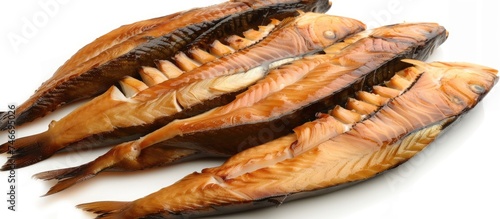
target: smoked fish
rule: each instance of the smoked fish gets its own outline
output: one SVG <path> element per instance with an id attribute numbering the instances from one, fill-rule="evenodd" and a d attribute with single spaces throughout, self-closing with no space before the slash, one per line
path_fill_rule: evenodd
<path id="1" fill-rule="evenodd" d="M 197 116 L 174 121 L 163 127 L 135 141 L 126 142 L 116 146 L 104 155 L 89 163 L 77 167 L 40 173 L 35 177 L 47 180 L 56 179 L 60 181 L 46 194 L 52 194 L 94 176 L 104 170 L 137 170 L 164 165 L 200 157 L 228 157 L 248 148 L 255 146 L 288 134 L 297 126 L 313 119 L 318 112 L 324 112 L 336 105 L 345 103 L 355 92 L 368 89 L 391 78 L 396 72 L 406 67 L 407 63 L 401 63 L 399 59 L 406 58 L 426 59 L 434 49 L 446 40 L 447 33 L 444 27 L 434 23 L 409 23 L 378 28 L 346 39 L 350 44 L 344 44 L 345 48 L 330 50 L 331 54 L 311 56 L 282 67 L 273 72 L 259 83 L 250 87 L 248 91 L 241 94 L 232 103 Z M 285 75 L 291 79 L 286 83 L 275 83 L 275 74 Z M 265 87 L 273 92 L 260 92 L 259 87 Z"/>
<path id="2" fill-rule="evenodd" d="M 171 185 L 149 195 L 131 202 L 118 202 L 106 201 L 82 204 L 77 207 L 95 213 L 102 219 L 123 218 L 190 218 L 227 213 L 269 206 L 281 205 L 285 202 L 326 193 L 366 180 L 407 161 L 430 144 L 447 128 L 462 115 L 470 110 L 487 94 L 497 81 L 497 70 L 473 64 L 436 62 L 429 64 L 414 60 L 406 60 L 415 65 L 415 69 L 405 69 L 406 73 L 399 74 L 384 86 L 373 88 L 374 93 L 365 92 L 357 94 L 360 100 L 352 100 L 343 110 L 336 108 L 329 115 L 323 114 L 317 120 L 296 128 L 295 133 L 247 150 L 235 155 L 219 167 L 209 168 L 191 174 Z"/>
<path id="3" fill-rule="evenodd" d="M 266 76 L 268 70 L 311 53 L 316 53 L 350 35 L 364 30 L 364 24 L 354 19 L 310 12 L 296 17 L 289 17 L 282 22 L 261 41 L 228 55 L 217 58 L 211 54 L 198 49 L 193 50 L 198 53 L 215 57 L 203 64 L 189 58 L 182 52 L 174 57 L 183 72 L 166 80 L 150 78 L 151 88 L 142 82 L 131 78 L 123 82 L 126 86 L 125 94 L 115 87 L 111 87 L 107 92 L 80 107 L 59 121 L 52 123 L 46 132 L 16 140 L 12 154 L 2 170 L 7 170 L 13 166 L 19 168 L 38 162 L 67 147 L 77 147 L 89 148 L 116 144 L 138 138 L 167 124 L 175 119 L 186 118 L 228 103 L 234 100 L 234 96 Z M 142 75 L 147 78 L 160 70 L 155 69 L 143 70 L 152 74 Z M 0 145 L 0 152 L 6 152 L 10 144 Z M 211 48 L 233 48 L 219 45 Z M 229 41 L 237 47 L 242 44 Z"/>
<path id="4" fill-rule="evenodd" d="M 80 100 L 94 97 L 103 93 L 126 76 L 139 77 L 138 71 L 144 66 L 154 67 L 157 60 L 167 60 L 181 50 L 195 46 L 206 49 L 209 43 L 228 35 L 240 34 L 244 31 L 264 24 L 272 18 L 281 19 L 294 15 L 297 10 L 320 12 L 326 12 L 330 7 L 330 2 L 326 0 L 274 0 L 270 1 L 258 0 L 232 0 L 221 4 L 175 13 L 161 17 L 138 22 L 120 27 L 104 35 L 82 48 L 68 60 L 54 73 L 52 77 L 42 84 L 32 96 L 17 108 L 16 115 L 16 125 L 18 126 L 44 116 L 63 105 Z M 5 129 L 8 121 L 5 112 L 0 117 L 0 129 Z"/>

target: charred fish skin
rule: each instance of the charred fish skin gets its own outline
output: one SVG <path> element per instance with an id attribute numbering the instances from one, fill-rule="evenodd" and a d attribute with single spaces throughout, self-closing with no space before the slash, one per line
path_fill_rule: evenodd
<path id="1" fill-rule="evenodd" d="M 251 0 L 247 1 L 232 1 L 204 8 L 191 10 L 181 13 L 176 13 L 169 16 L 139 22 L 119 28 L 100 38 L 83 48 L 58 69 L 55 74 L 38 89 L 36 93 L 18 108 L 16 123 L 20 125 L 45 115 L 68 103 L 96 96 L 104 92 L 110 87 L 126 76 L 138 77 L 137 72 L 141 66 L 154 66 L 154 61 L 158 59 L 167 59 L 181 49 L 197 40 L 201 45 L 212 37 L 218 37 L 231 31 L 237 31 L 230 34 L 237 34 L 245 30 L 259 25 L 273 17 L 281 18 L 292 14 L 297 10 L 326 12 L 330 5 L 328 0 L 292 0 L 270 1 Z M 237 25 L 231 25 L 240 13 L 250 13 L 256 11 L 257 16 L 245 16 L 257 20 L 251 21 L 239 21 Z M 0 129 L 5 129 L 7 121 L 4 114 L 0 119 Z M 98 51 L 102 53 L 94 53 L 94 47 Z M 214 32 L 211 35 L 207 31 Z M 198 39 L 200 35 L 204 36 Z"/>
<path id="2" fill-rule="evenodd" d="M 343 89 L 334 92 L 329 96 L 313 102 L 300 109 L 288 112 L 281 112 L 279 117 L 272 118 L 268 121 L 255 120 L 246 124 L 226 125 L 237 119 L 245 120 L 242 116 L 232 115 L 230 120 L 218 123 L 212 127 L 206 124 L 216 123 L 217 119 L 208 120 L 203 123 L 196 124 L 200 131 L 187 132 L 157 144 L 161 146 L 168 146 L 189 148 L 203 151 L 208 154 L 213 154 L 219 156 L 230 156 L 240 151 L 253 146 L 258 145 L 290 133 L 293 128 L 307 121 L 313 120 L 317 112 L 324 112 L 334 106 L 343 103 L 357 91 L 368 89 L 388 79 L 396 72 L 410 65 L 399 61 L 403 58 L 410 58 L 424 60 L 440 45 L 447 39 L 447 31 L 441 26 L 432 23 L 408 24 L 392 25 L 376 29 L 369 38 L 363 39 L 342 51 L 343 54 L 339 55 L 335 63 L 340 63 L 344 62 L 343 66 L 355 66 L 360 62 L 352 76 L 363 76 L 351 83 Z"/>
<path id="3" fill-rule="evenodd" d="M 352 34 L 364 29 L 364 24 L 356 20 L 348 18 L 315 13 L 306 13 L 296 18 L 284 21 L 273 34 L 254 46 L 237 53 L 227 56 L 196 69 L 200 70 L 200 74 L 189 74 L 193 72 L 184 74 L 176 80 L 168 81 L 156 86 L 183 87 L 189 88 L 197 83 L 203 83 L 207 80 L 222 78 L 237 77 L 248 75 L 261 74 L 267 75 L 267 70 L 277 63 L 282 64 L 287 60 L 320 51 L 325 47 Z M 102 156 L 84 168 L 78 168 L 73 171 L 55 171 L 56 174 L 42 174 L 44 179 L 61 179 L 71 177 L 55 189 L 50 191 L 50 194 L 75 183 L 79 177 L 89 174 L 95 175 L 103 169 L 143 169 L 149 166 L 150 161 L 143 164 L 138 161 L 144 158 L 139 158 L 140 150 L 138 146 L 133 146 L 136 142 L 127 142 L 113 148 L 110 152 Z M 186 101 L 180 99 L 176 102 L 190 102 L 201 98 L 190 98 L 195 92 L 188 90 Z M 137 95 L 151 96 L 153 92 L 146 90 Z M 157 165 L 166 165 L 171 158 L 165 157 L 166 161 Z M 143 142 L 144 147 L 151 146 L 147 142 Z M 335 33 L 335 36 L 329 35 L 322 32 Z M 224 83 L 232 86 L 235 82 L 229 80 L 230 84 Z M 149 137 L 147 141 L 153 140 L 157 137 Z M 320 34 L 311 32 L 311 30 L 319 31 Z M 123 155 L 131 152 L 135 155 Z M 219 66 L 218 63 L 226 63 Z M 204 67 L 207 71 L 201 71 Z M 179 91 L 179 96 L 183 95 Z M 329 25 L 325 26 L 326 21 Z"/>
<path id="4" fill-rule="evenodd" d="M 252 163 L 251 159 L 256 156 L 263 157 L 258 152 L 267 151 L 260 146 L 244 151 L 248 157 L 241 159 L 259 167 L 247 173 L 238 169 L 231 170 L 232 166 L 226 162 L 222 166 L 203 170 L 201 173 L 193 173 L 170 186 L 132 202 L 97 202 L 79 205 L 84 210 L 100 214 L 100 218 L 164 218 L 197 217 L 278 205 L 297 199 L 326 193 L 357 182 L 371 178 L 406 161 L 433 142 L 440 134 L 462 115 L 474 107 L 491 89 L 498 80 L 496 70 L 471 64 L 457 63 L 434 63 L 428 64 L 418 61 L 408 60 L 423 72 L 411 86 L 409 90 L 390 100 L 379 110 L 368 118 L 355 124 L 351 130 L 316 144 L 310 149 L 291 156 L 284 160 L 269 165 Z M 226 170 L 240 172 L 227 178 Z M 378 125 L 379 129 L 372 129 L 373 125 Z"/>

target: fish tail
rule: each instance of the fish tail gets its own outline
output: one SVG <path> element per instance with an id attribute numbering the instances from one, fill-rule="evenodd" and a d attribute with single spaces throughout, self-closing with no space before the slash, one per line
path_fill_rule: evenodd
<path id="1" fill-rule="evenodd" d="M 130 154 L 131 150 L 133 150 L 128 143 L 126 143 L 117 146 L 109 151 L 105 154 L 90 162 L 77 167 L 70 168 L 50 171 L 44 172 L 34 175 L 35 178 L 46 180 L 50 180 L 55 179 L 59 181 L 43 196 L 47 196 L 59 192 L 68 188 L 78 183 L 89 179 L 94 177 L 100 172 L 117 165 L 125 158 Z"/>
<path id="2" fill-rule="evenodd" d="M 58 180 L 70 177 L 72 174 L 78 167 L 73 167 L 69 168 L 66 168 L 48 171 L 43 172 L 33 175 L 33 179 L 34 178 L 42 180 L 52 180 L 56 179 Z"/>
<path id="3" fill-rule="evenodd" d="M 117 214 L 120 212 L 128 205 L 131 203 L 129 202 L 128 202 L 106 201 L 102 201 L 100 202 L 96 202 L 81 204 L 76 206 L 76 207 L 88 212 L 91 212 L 97 214 L 101 214 L 96 218 L 106 219 L 119 218 L 121 217 Z"/>
<path id="4" fill-rule="evenodd" d="M 60 148 L 53 145 L 50 140 L 50 135 L 48 135 L 46 131 L 38 134 L 18 139 L 13 142 L 7 142 L 0 146 L 0 153 L 11 153 L 12 155 L 6 163 L 2 166 L 1 170 L 3 171 L 25 167 L 43 160 L 53 155 Z"/>
<path id="5" fill-rule="evenodd" d="M 44 196 L 51 195 L 66 189 L 78 183 L 92 178 L 106 169 L 113 168 L 112 170 L 129 171 L 145 169 L 153 167 L 169 165 L 174 163 L 192 159 L 203 156 L 197 150 L 173 148 L 152 148 L 149 150 L 144 150 L 145 154 L 138 155 L 138 157 L 131 160 L 126 160 L 129 158 L 126 150 L 117 150 L 117 147 L 93 161 L 83 165 L 76 167 L 54 170 L 38 173 L 32 177 L 43 180 L 59 180 Z"/>
<path id="6" fill-rule="evenodd" d="M 58 182 L 52 187 L 49 190 L 44 196 L 48 196 L 57 193 L 70 187 L 78 183 L 94 177 L 96 174 L 96 172 L 100 172 L 103 169 L 99 168 L 94 168 L 96 167 L 91 165 L 94 163 L 89 163 L 76 167 L 75 167 L 42 172 L 34 175 L 33 177 L 38 179 L 47 180 L 58 180 Z"/>
<path id="7" fill-rule="evenodd" d="M 86 179 L 83 177 L 72 177 L 74 178 L 69 178 L 64 180 L 58 181 L 58 183 L 49 189 L 49 191 L 41 197 L 43 197 L 48 196 L 56 193 L 66 189 L 77 183 L 81 181 L 83 181 Z M 93 177 L 91 176 L 87 177 L 89 178 Z"/>

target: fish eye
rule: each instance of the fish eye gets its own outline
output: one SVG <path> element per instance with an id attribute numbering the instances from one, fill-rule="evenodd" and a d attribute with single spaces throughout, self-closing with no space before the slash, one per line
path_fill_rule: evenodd
<path id="1" fill-rule="evenodd" d="M 334 39 L 336 36 L 335 32 L 331 30 L 326 30 L 328 31 L 324 31 L 323 35 L 325 36 L 323 37 L 330 39 Z"/>
<path id="2" fill-rule="evenodd" d="M 479 94 L 483 94 L 485 92 L 485 88 L 483 86 L 475 84 L 471 84 L 473 85 L 470 85 L 470 88 L 474 93 Z"/>
<path id="3" fill-rule="evenodd" d="M 464 102 L 460 97 L 456 96 L 455 97 L 454 95 L 450 98 L 452 102 L 458 105 L 462 105 L 466 104 Z"/>

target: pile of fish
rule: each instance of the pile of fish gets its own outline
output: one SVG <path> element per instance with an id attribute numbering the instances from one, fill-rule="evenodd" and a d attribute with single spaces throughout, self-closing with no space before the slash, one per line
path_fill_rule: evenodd
<path id="1" fill-rule="evenodd" d="M 0 152 L 13 154 L 1 169 L 21 168 L 43 160 L 60 151 L 84 146 L 88 148 L 111 147 L 109 151 L 91 162 L 80 166 L 38 173 L 35 178 L 59 181 L 46 194 L 54 194 L 105 171 L 133 171 L 168 165 L 204 157 L 229 157 L 223 165 L 191 174 L 171 185 L 145 197 L 131 202 L 98 202 L 79 205 L 82 209 L 99 214 L 98 218 L 167 218 L 207 216 L 280 204 L 294 199 L 322 194 L 375 176 L 408 160 L 435 140 L 447 127 L 472 108 L 488 93 L 497 81 L 497 70 L 468 63 L 422 62 L 449 37 L 446 28 L 434 23 L 405 23 L 365 30 L 365 25 L 355 19 L 324 14 L 331 6 L 329 0 L 233 0 L 222 4 L 177 13 L 120 27 L 97 39 L 77 52 L 17 110 L 16 120 L 18 126 L 43 116 L 65 104 L 86 98 L 93 98 L 57 122 L 53 121 L 46 132 L 17 139 L 13 147 L 7 143 L 0 146 Z M 5 114 L 0 121 L 0 128 L 5 129 L 8 124 Z"/>

